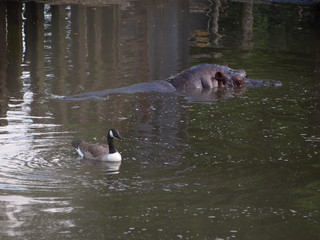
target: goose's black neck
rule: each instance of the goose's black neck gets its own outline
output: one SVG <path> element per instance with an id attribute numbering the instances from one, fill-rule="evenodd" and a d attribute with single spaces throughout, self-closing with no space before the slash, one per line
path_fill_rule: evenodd
<path id="1" fill-rule="evenodd" d="M 107 138 L 109 149 L 109 153 L 115 153 L 116 151 L 114 144 L 113 139 L 112 137 L 108 135 Z"/>

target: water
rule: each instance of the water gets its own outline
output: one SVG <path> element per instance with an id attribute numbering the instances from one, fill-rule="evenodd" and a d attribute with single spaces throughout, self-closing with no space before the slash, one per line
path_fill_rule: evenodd
<path id="1" fill-rule="evenodd" d="M 320 113 L 319 104 L 319 19 L 317 6 L 272 3 L 185 1 L 129 1 L 92 5 L 0 2 L 0 40 L 2 44 L 0 57 L 0 239 L 276 239 L 320 239 L 319 172 Z M 62 96 L 125 86 L 137 83 L 166 78 L 198 63 L 222 63 L 227 62 L 231 68 L 245 68 L 251 78 L 269 81 L 276 80 L 283 82 L 283 86 L 245 89 L 241 91 L 221 90 L 187 97 L 168 93 L 115 94 L 107 96 L 105 100 L 57 101 L 52 96 Z M 106 142 L 106 131 L 115 126 L 125 139 L 115 143 L 124 158 L 121 167 L 79 159 L 69 143 L 73 140 L 83 139 L 93 142 Z"/>

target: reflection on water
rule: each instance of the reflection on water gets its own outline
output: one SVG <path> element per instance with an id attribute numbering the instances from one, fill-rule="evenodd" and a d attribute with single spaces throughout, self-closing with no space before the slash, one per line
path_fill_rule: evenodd
<path id="1" fill-rule="evenodd" d="M 1 1 L 0 9 L 0 238 L 9 239 L 192 239 L 306 239 L 319 239 L 319 116 L 319 19 L 317 6 L 226 1 L 190 1 L 180 0 L 138 1 L 101 1 L 97 4 L 70 4 L 59 1 L 47 3 Z M 111 94 L 103 100 L 61 101 L 51 100 L 52 95 L 69 95 L 121 87 L 166 78 L 192 65 L 205 62 L 221 64 L 228 61 L 230 67 L 246 69 L 251 78 L 265 80 L 280 80 L 284 85 L 275 89 L 264 87 L 239 91 L 229 89 L 191 93 L 187 96 L 161 93 Z M 117 127 L 126 139 L 116 145 L 124 161 L 115 165 L 79 159 L 70 144 L 72 140 L 83 139 L 93 142 L 106 142 L 106 131 L 111 127 Z"/>
<path id="2" fill-rule="evenodd" d="M 100 169 L 107 172 L 109 174 L 117 174 L 119 173 L 120 165 L 121 167 L 121 162 L 114 162 L 96 161 L 91 161 L 84 159 L 83 159 L 79 157 L 78 160 L 81 163 L 79 164 L 83 164 L 87 165 L 92 166 L 95 168 Z"/>

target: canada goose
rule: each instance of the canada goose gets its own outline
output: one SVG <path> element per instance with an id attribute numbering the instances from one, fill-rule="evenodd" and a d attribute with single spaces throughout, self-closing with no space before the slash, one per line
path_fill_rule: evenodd
<path id="1" fill-rule="evenodd" d="M 107 138 L 108 144 L 94 144 L 83 141 L 74 141 L 71 143 L 81 157 L 92 160 L 107 161 L 113 162 L 117 162 L 122 160 L 120 153 L 116 150 L 113 142 L 113 138 L 117 138 L 122 139 L 122 138 L 117 130 L 118 129 L 111 129 L 108 131 Z"/>

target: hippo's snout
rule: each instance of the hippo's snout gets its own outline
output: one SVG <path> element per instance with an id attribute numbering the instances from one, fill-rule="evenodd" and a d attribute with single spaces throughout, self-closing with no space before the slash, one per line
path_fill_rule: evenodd
<path id="1" fill-rule="evenodd" d="M 246 71 L 242 69 L 238 69 L 240 70 L 233 70 L 235 71 L 231 74 L 231 78 L 233 86 L 242 87 L 244 86 L 245 82 L 245 81 L 247 77 Z"/>
<path id="2" fill-rule="evenodd" d="M 240 87 L 244 86 L 245 81 L 245 77 L 239 76 L 233 76 L 232 79 L 234 86 Z"/>

